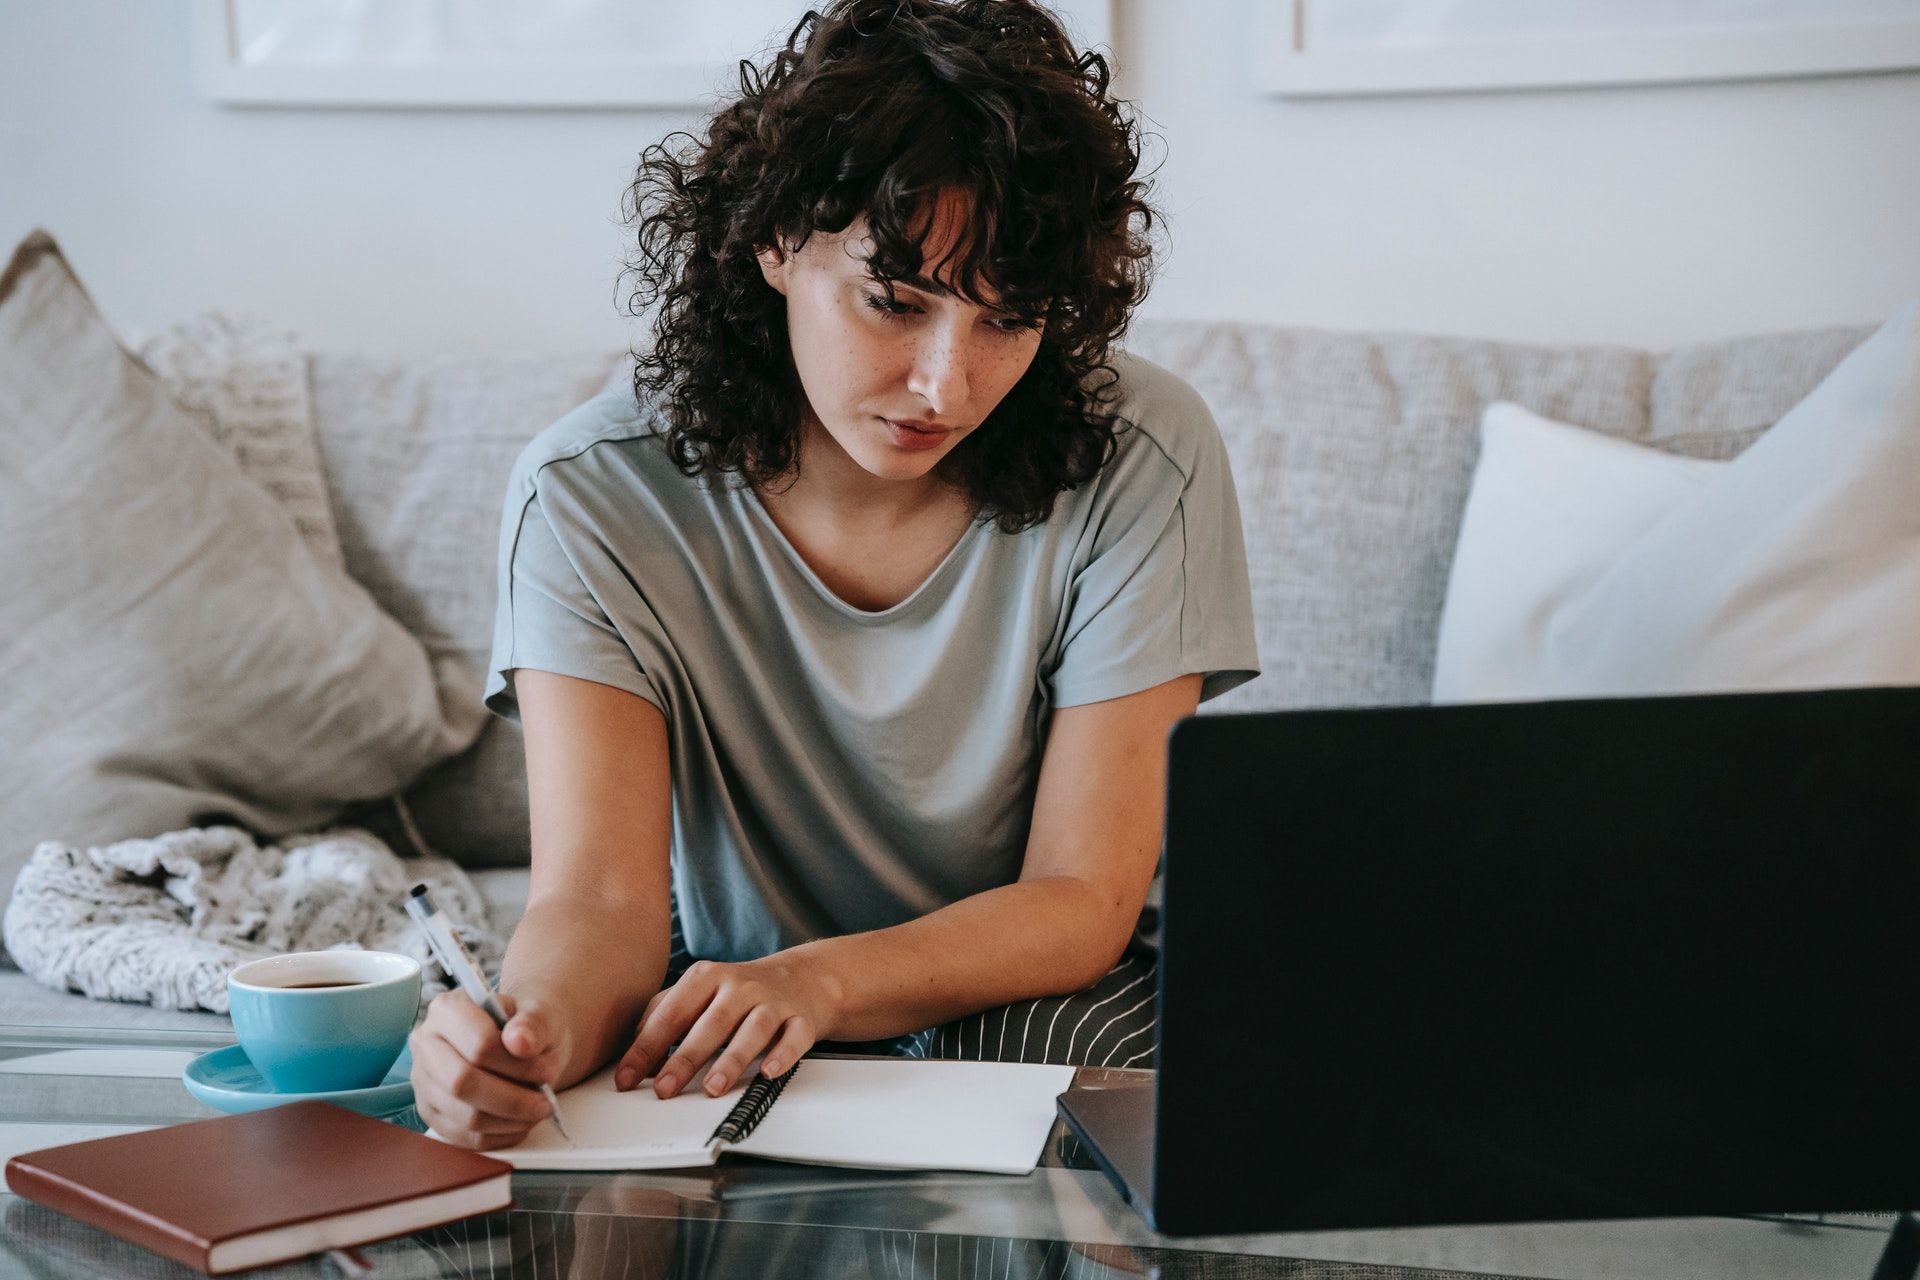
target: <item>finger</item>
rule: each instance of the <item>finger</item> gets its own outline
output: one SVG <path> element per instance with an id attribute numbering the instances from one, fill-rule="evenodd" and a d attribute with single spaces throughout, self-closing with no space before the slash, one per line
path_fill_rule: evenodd
<path id="1" fill-rule="evenodd" d="M 453 1144 L 478 1150 L 490 1150 L 517 1145 L 525 1140 L 532 1126 L 510 1125 L 501 1121 L 489 1121 L 481 1128 L 464 1127 L 458 1109 L 443 1109 L 427 1099 L 418 1099 L 417 1104 L 418 1113 L 435 1134 Z"/>
<path id="2" fill-rule="evenodd" d="M 535 1126 L 477 1114 L 462 1104 L 439 1095 L 428 1093 L 416 1097 L 417 1112 L 436 1134 L 460 1145 L 472 1147 L 511 1145 L 523 1142 Z"/>
<path id="3" fill-rule="evenodd" d="M 492 1074 L 462 1058 L 453 1047 L 435 1037 L 423 1037 L 415 1064 L 420 1068 L 418 1090 L 423 1087 L 430 1096 L 440 1099 L 445 1110 L 464 1115 L 468 1109 L 476 1116 L 485 1116 L 529 1126 L 547 1117 L 550 1110 L 543 1095 L 528 1086 Z"/>
<path id="4" fill-rule="evenodd" d="M 501 1042 L 508 1052 L 525 1064 L 525 1070 L 514 1077 L 536 1084 L 550 1084 L 557 1080 L 566 1051 L 561 1036 L 557 1034 L 550 1014 L 537 998 L 518 1005 L 514 996 L 501 993 L 496 996 L 509 1018 L 501 1029 Z"/>
<path id="5" fill-rule="evenodd" d="M 453 991 L 437 996 L 429 1006 L 425 1028 L 442 1039 L 467 1061 L 498 1076 L 532 1082 L 538 1078 L 542 1065 L 510 1052 L 502 1040 L 502 1033 L 487 1013 L 472 1002 L 463 992 Z"/>
<path id="6" fill-rule="evenodd" d="M 655 1082 L 656 1095 L 664 1099 L 678 1094 L 731 1038 L 752 1010 L 729 1004 L 716 998 L 700 1016 L 659 1070 Z"/>
<path id="7" fill-rule="evenodd" d="M 655 995 L 649 1002 L 639 1021 L 634 1038 L 616 1066 L 614 1083 L 617 1090 L 631 1089 L 650 1074 L 678 1034 L 678 1025 L 672 1022 L 671 1009 L 662 1014 L 664 992 Z"/>
<path id="8" fill-rule="evenodd" d="M 434 1091 L 416 1092 L 416 1111 L 439 1136 L 470 1146 L 477 1145 L 476 1139 L 498 1137 L 514 1142 L 522 1141 L 534 1126 L 520 1122 L 478 1113 L 468 1106 Z"/>
<path id="9" fill-rule="evenodd" d="M 558 1064 L 552 1062 L 553 1038 L 545 1014 L 536 1007 L 528 1007 L 512 1014 L 500 1033 L 501 1044 L 509 1054 L 526 1064 L 527 1070 L 523 1078 L 538 1083 L 550 1079 L 552 1069 Z"/>
<path id="10" fill-rule="evenodd" d="M 616 1089 L 628 1089 L 662 1069 L 671 1049 L 704 1010 L 704 1006 L 669 1001 L 660 1003 L 642 1022 L 633 1043 L 622 1058 L 615 1075 Z"/>
<path id="11" fill-rule="evenodd" d="M 438 1036 L 429 1034 L 419 1037 L 414 1065 L 421 1084 L 416 1085 L 416 1095 L 422 1086 L 449 1112 L 462 1118 L 463 1127 L 476 1127 L 469 1122 L 481 1117 L 491 1117 L 529 1126 L 548 1117 L 550 1109 L 543 1095 L 537 1090 L 494 1074 L 464 1058 L 457 1049 Z"/>
<path id="12" fill-rule="evenodd" d="M 636 1052 L 630 1065 L 635 1070 L 631 1083 L 636 1083 L 650 1071 L 656 1063 L 649 1059 L 643 1046 L 643 1035 L 652 1029 L 652 1024 L 660 1007 L 675 987 L 668 987 L 656 992 L 647 1002 L 636 1024 L 635 1040 L 633 1047 Z M 671 1042 L 660 1047 L 660 1053 L 664 1054 L 665 1049 Z"/>
<path id="13" fill-rule="evenodd" d="M 754 1009 L 740 1025 L 727 1047 L 708 1072 L 703 1087 L 708 1096 L 717 1097 L 724 1093 L 741 1074 L 752 1060 L 764 1050 L 780 1030 L 782 1019 L 770 1006 L 762 1005 Z"/>
<path id="14" fill-rule="evenodd" d="M 776 1078 L 801 1059 L 816 1041 L 816 1032 L 810 1020 L 802 1016 L 795 1016 L 787 1020 L 774 1044 L 768 1049 L 762 1063 L 761 1073 L 768 1078 Z"/>
<path id="15" fill-rule="evenodd" d="M 616 1068 L 615 1083 L 617 1089 L 627 1089 L 654 1073 L 673 1045 L 702 1012 L 712 997 L 711 980 L 703 973 L 697 977 L 690 971 L 677 984 L 653 996 L 642 1017 L 634 1040 Z"/>

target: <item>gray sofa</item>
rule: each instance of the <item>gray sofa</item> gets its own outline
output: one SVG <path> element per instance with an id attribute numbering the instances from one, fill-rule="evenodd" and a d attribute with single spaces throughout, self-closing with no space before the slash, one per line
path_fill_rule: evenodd
<path id="1" fill-rule="evenodd" d="M 1728 458 L 1740 452 L 1804 396 L 1872 330 L 1859 326 L 1742 338 L 1653 353 L 1623 347 L 1535 345 L 1401 334 L 1346 333 L 1232 323 L 1140 323 L 1126 345 L 1189 380 L 1213 407 L 1233 463 L 1246 531 L 1263 676 L 1203 708 L 1203 713 L 1427 701 L 1447 573 L 1475 460 L 1478 416 L 1490 401 L 1513 400 L 1544 415 L 1695 457 Z M 477 700 L 492 620 L 496 528 L 506 475 L 524 441 L 569 408 L 628 377 L 625 357 L 608 351 L 564 359 L 482 359 L 406 364 L 371 356 L 314 356 L 309 369 L 319 445 L 349 571 L 383 606 L 436 651 L 468 658 Z M 424 842 L 472 867 L 504 928 L 525 901 L 528 815 L 518 730 L 496 719 L 471 750 L 423 775 L 406 796 Z M 224 1018 L 102 1003 L 44 990 L 10 966 L 0 973 L 0 1023 L 220 1029 Z M 405 852 L 411 841 L 390 805 L 347 813 Z"/>

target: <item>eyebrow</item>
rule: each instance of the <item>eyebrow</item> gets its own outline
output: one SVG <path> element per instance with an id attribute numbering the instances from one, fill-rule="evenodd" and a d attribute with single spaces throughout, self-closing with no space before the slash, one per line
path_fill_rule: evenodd
<path id="1" fill-rule="evenodd" d="M 952 291 L 943 285 L 920 274 L 911 274 L 893 278 L 896 282 L 939 297 L 950 297 L 955 296 Z"/>
<path id="2" fill-rule="evenodd" d="M 920 274 L 909 274 L 890 278 L 893 282 L 943 298 L 958 296 L 945 286 Z M 1004 306 L 986 306 L 984 310 L 1003 315 L 1017 315 L 1023 313 L 1015 309 Z"/>

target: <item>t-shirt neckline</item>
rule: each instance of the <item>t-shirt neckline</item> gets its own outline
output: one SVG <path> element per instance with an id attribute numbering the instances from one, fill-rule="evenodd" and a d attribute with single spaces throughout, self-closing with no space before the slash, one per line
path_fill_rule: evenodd
<path id="1" fill-rule="evenodd" d="M 974 518 L 939 563 L 916 588 L 900 601 L 884 610 L 872 611 L 861 609 L 844 600 L 826 584 L 800 554 L 774 520 L 749 483 L 737 485 L 737 491 L 755 519 L 778 546 L 781 552 L 826 603 L 845 616 L 863 623 L 879 624 L 891 621 L 909 610 L 932 591 L 978 534 L 983 522 Z"/>

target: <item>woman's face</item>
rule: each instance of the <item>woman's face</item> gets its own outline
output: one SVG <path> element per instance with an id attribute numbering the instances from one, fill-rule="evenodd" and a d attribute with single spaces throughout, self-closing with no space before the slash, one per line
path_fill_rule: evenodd
<path id="1" fill-rule="evenodd" d="M 758 259 L 769 285 L 785 296 L 792 354 L 809 408 L 829 436 L 860 468 L 881 479 L 911 480 L 926 476 L 954 447 L 981 424 L 1030 366 L 1041 340 L 1040 322 L 979 306 L 922 277 L 894 281 L 893 296 L 869 274 L 865 260 L 872 247 L 864 217 L 838 234 L 814 233 L 798 252 L 762 251 Z M 961 223 L 964 195 L 939 200 L 922 247 L 924 263 L 942 263 Z M 908 424 L 928 429 L 922 434 L 908 430 Z"/>

